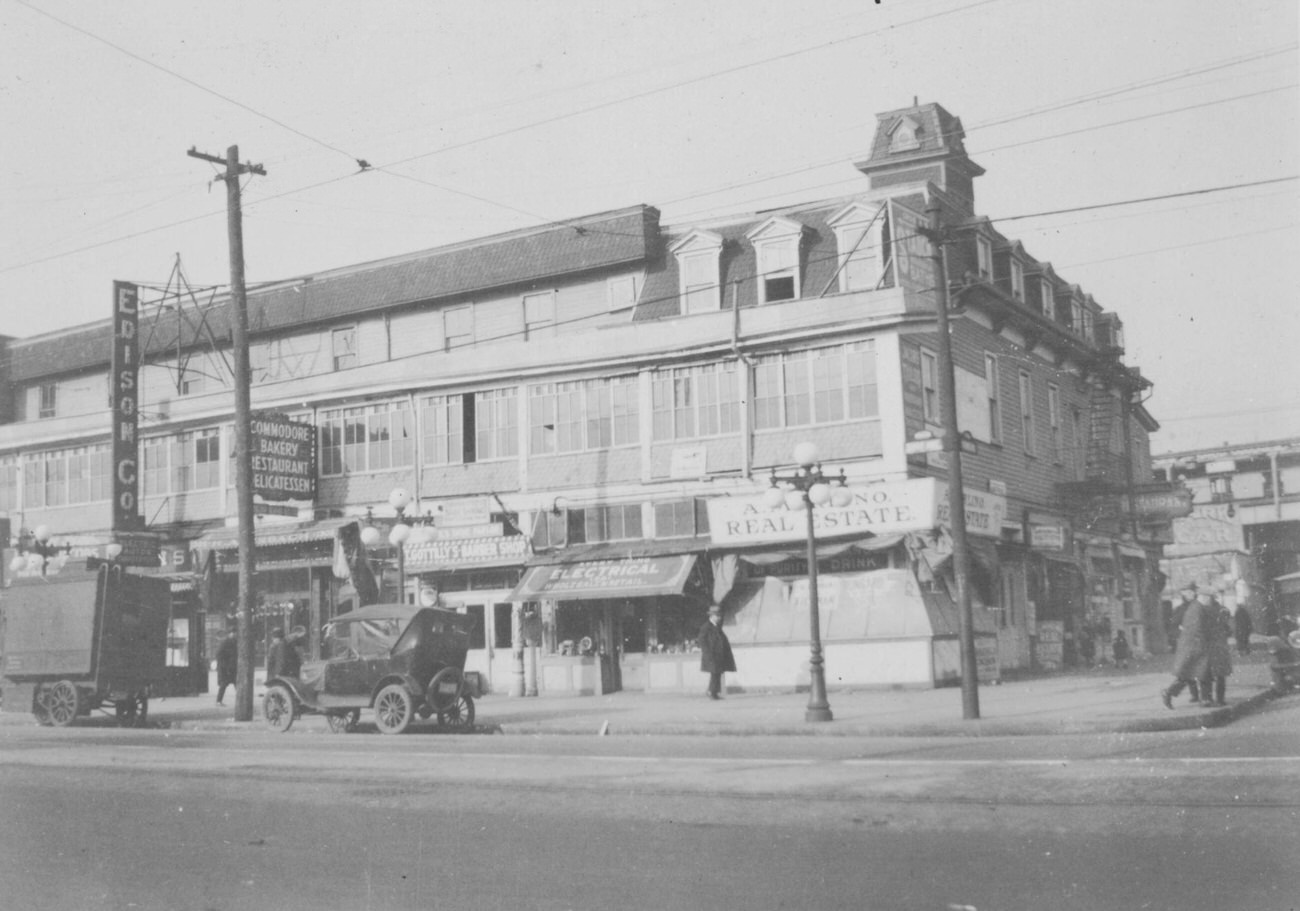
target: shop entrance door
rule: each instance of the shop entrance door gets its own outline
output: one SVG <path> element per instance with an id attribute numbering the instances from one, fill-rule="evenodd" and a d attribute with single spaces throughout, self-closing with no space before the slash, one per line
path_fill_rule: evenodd
<path id="1" fill-rule="evenodd" d="M 621 660 L 622 648 L 622 628 L 621 605 L 605 603 L 598 618 L 597 652 L 600 666 L 600 693 L 605 694 L 622 690 Z"/>

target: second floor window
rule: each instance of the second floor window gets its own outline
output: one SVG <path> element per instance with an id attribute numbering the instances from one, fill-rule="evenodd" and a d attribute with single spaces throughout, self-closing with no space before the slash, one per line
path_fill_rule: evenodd
<path id="1" fill-rule="evenodd" d="M 449 351 L 471 345 L 474 340 L 473 311 L 471 306 L 461 306 L 448 309 L 444 313 L 444 330 L 445 350 Z"/>
<path id="2" fill-rule="evenodd" d="M 575 382 L 540 384 L 529 389 L 529 416 L 530 454 L 541 454 L 601 449 L 636 444 L 639 438 L 639 405 L 637 381 L 635 375 Z"/>
<path id="3" fill-rule="evenodd" d="M 589 507 L 585 509 L 585 542 L 590 543 L 605 541 L 630 540 L 643 538 L 642 527 L 641 508 L 639 504 Z"/>
<path id="4" fill-rule="evenodd" d="M 1050 453 L 1053 462 L 1059 463 L 1062 459 L 1062 437 L 1060 391 L 1056 385 L 1048 384 L 1048 416 L 1050 437 L 1049 441 Z"/>
<path id="5" fill-rule="evenodd" d="M 556 295 L 553 290 L 540 293 L 525 295 L 523 299 L 525 338 L 530 339 L 554 336 L 556 323 Z"/>
<path id="6" fill-rule="evenodd" d="M 1036 451 L 1034 435 L 1033 403 L 1032 396 L 1032 381 L 1029 372 L 1021 371 L 1019 375 L 1019 386 L 1022 432 L 1024 453 L 1034 455 Z"/>
<path id="7" fill-rule="evenodd" d="M 346 327 L 333 330 L 331 334 L 333 366 L 333 370 L 337 371 L 357 366 L 357 348 L 356 327 Z"/>
<path id="8" fill-rule="evenodd" d="M 318 424 L 320 461 L 318 470 L 322 477 L 410 466 L 414 463 L 414 423 L 412 413 L 404 401 L 322 412 Z"/>
<path id="9" fill-rule="evenodd" d="M 985 359 L 989 421 L 988 438 L 990 442 L 999 443 L 1002 439 L 1002 423 L 999 364 L 997 356 L 986 354 Z"/>
<path id="10" fill-rule="evenodd" d="M 735 362 L 727 362 L 657 371 L 652 382 L 653 438 L 660 441 L 682 440 L 737 432 L 741 428 L 740 394 Z"/>
<path id="11" fill-rule="evenodd" d="M 879 417 L 875 351 L 873 342 L 868 340 L 844 345 L 765 356 L 758 359 L 754 369 L 754 425 L 756 430 L 839 422 L 844 420 L 871 419 Z"/>
<path id="12" fill-rule="evenodd" d="M 46 383 L 39 386 L 39 404 L 38 417 L 42 419 L 55 417 L 57 412 L 57 383 Z"/>

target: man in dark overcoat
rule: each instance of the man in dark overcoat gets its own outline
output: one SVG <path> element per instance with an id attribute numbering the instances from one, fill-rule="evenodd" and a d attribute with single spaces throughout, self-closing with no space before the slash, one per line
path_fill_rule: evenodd
<path id="1" fill-rule="evenodd" d="M 297 677 L 301 671 L 302 657 L 296 646 L 294 641 L 286 641 L 283 628 L 275 628 L 272 633 L 272 641 L 267 659 L 267 678 L 278 677 Z"/>
<path id="2" fill-rule="evenodd" d="M 1180 633 L 1184 618 L 1189 606 L 1196 603 L 1196 587 L 1194 583 L 1190 582 L 1180 588 L 1178 594 L 1178 602 L 1171 611 L 1171 623 L 1168 629 L 1170 643 L 1176 654 L 1180 637 Z M 1197 678 L 1185 681 L 1192 702 L 1199 702 L 1199 682 Z"/>
<path id="3" fill-rule="evenodd" d="M 219 646 L 216 655 L 217 679 L 217 688 L 216 703 L 222 706 L 225 691 L 230 686 L 235 685 L 237 671 L 238 651 L 236 633 L 234 629 L 228 629 L 225 637 Z"/>
<path id="4" fill-rule="evenodd" d="M 1180 693 L 1186 685 L 1196 686 L 1197 682 L 1208 676 L 1208 649 L 1211 624 L 1215 622 L 1217 612 L 1211 612 L 1211 608 L 1197 599 L 1187 604 L 1184 611 L 1174 661 L 1174 681 L 1170 686 L 1161 691 L 1161 698 L 1167 708 L 1173 708 L 1172 699 Z M 1201 693 L 1206 699 L 1210 694 Z"/>
<path id="5" fill-rule="evenodd" d="M 721 699 L 722 675 L 726 672 L 734 672 L 736 667 L 729 639 L 721 628 L 722 620 L 722 609 L 717 604 L 710 606 L 707 621 L 702 627 L 697 637 L 697 643 L 701 651 L 701 670 L 710 674 L 706 695 L 712 699 Z"/>

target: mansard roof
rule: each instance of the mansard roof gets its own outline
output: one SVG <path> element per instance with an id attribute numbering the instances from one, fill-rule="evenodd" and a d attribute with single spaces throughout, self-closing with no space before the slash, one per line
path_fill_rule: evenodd
<path id="1" fill-rule="evenodd" d="M 250 330 L 253 336 L 386 308 L 469 295 L 551 277 L 643 262 L 656 254 L 659 234 L 658 210 L 642 205 L 581 218 L 301 277 L 248 293 Z M 111 353 L 109 320 L 8 343 L 12 383 L 107 366 Z M 146 356 L 175 350 L 179 332 L 182 346 L 202 343 L 194 317 L 186 321 L 174 312 L 141 316 L 141 332 Z M 206 323 L 218 340 L 229 337 L 231 325 L 224 297 L 210 308 Z"/>

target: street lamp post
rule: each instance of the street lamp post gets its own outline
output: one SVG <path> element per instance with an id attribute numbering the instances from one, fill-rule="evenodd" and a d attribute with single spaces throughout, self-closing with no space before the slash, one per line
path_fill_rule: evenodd
<path id="1" fill-rule="evenodd" d="M 412 529 L 405 511 L 414 499 L 406 489 L 398 487 L 392 490 L 388 497 L 388 502 L 396 514 L 396 520 L 388 535 L 388 543 L 396 549 L 396 562 L 398 573 L 398 598 L 404 604 L 406 600 L 405 592 L 406 588 L 404 544 L 411 538 Z M 380 541 L 380 532 L 372 526 L 368 526 L 361 531 L 361 542 L 367 546 L 373 546 Z"/>
<path id="2" fill-rule="evenodd" d="M 825 722 L 833 719 L 826 692 L 823 654 L 820 633 L 817 560 L 815 539 L 814 508 L 828 504 L 843 507 L 852 502 L 852 493 L 848 490 L 842 470 L 839 478 L 827 478 L 822 471 L 815 443 L 805 442 L 795 446 L 794 459 L 801 469 L 789 475 L 779 476 L 773 468 L 770 487 L 764 494 L 764 505 L 771 509 L 785 508 L 793 511 L 804 510 L 806 517 L 806 530 L 810 623 L 810 694 L 804 717 L 807 722 Z"/>

